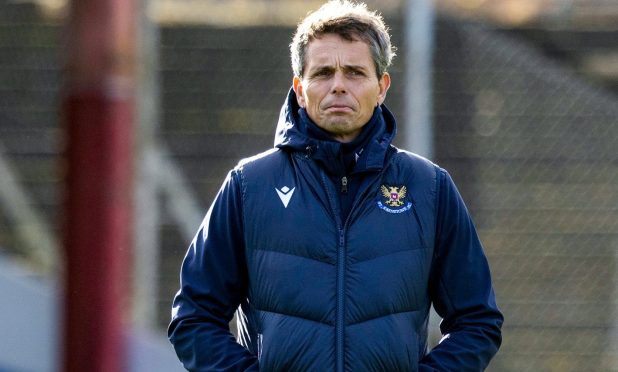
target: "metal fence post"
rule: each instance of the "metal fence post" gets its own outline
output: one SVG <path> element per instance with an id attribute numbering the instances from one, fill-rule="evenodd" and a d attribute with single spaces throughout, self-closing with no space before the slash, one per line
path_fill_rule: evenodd
<path id="1" fill-rule="evenodd" d="M 132 225 L 133 120 L 134 112 L 135 2 L 123 0 L 76 0 L 69 3 L 69 17 L 66 38 L 66 79 L 62 107 L 63 118 L 67 139 L 64 238 L 66 263 L 64 277 L 64 330 L 63 371 L 124 371 L 126 354 L 124 319 L 127 293 L 127 275 Z"/>
<path id="2" fill-rule="evenodd" d="M 432 63 L 434 36 L 434 21 L 435 17 L 432 0 L 407 0 L 406 5 L 405 30 L 405 47 L 407 59 L 405 74 L 406 83 L 405 94 L 406 100 L 405 109 L 406 127 L 404 131 L 405 135 L 405 144 L 408 149 L 428 158 L 433 158 L 432 98 L 432 78 L 433 74 Z"/>
<path id="3" fill-rule="evenodd" d="M 154 329 L 157 319 L 158 277 L 160 241 L 158 229 L 161 204 L 159 196 L 160 187 L 157 174 L 159 167 L 156 145 L 156 136 L 159 126 L 159 60 L 158 45 L 159 37 L 158 26 L 150 17 L 151 0 L 142 0 L 138 17 L 137 74 L 136 116 L 138 133 L 136 147 L 136 167 L 135 211 L 134 262 L 133 323 L 141 327 Z"/>

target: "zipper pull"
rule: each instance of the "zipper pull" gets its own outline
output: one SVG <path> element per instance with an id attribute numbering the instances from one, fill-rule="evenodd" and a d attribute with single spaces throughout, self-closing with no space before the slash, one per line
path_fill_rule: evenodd
<path id="1" fill-rule="evenodd" d="M 341 193 L 347 193 L 348 189 L 347 187 L 348 183 L 348 180 L 346 176 L 343 176 L 341 179 Z"/>

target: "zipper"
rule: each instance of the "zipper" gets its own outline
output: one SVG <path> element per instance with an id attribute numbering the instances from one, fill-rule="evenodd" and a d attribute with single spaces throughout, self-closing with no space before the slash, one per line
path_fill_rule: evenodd
<path id="1" fill-rule="evenodd" d="M 336 372 L 344 372 L 344 363 L 345 331 L 345 273 L 346 251 L 346 234 L 348 225 L 353 211 L 363 198 L 364 191 L 371 188 L 367 188 L 364 190 L 359 190 L 345 221 L 341 224 L 341 216 L 338 217 L 339 244 L 337 266 L 338 264 L 337 281 L 337 310 L 336 333 Z M 341 178 L 342 193 L 347 192 L 347 184 L 348 180 L 345 176 Z"/>
<path id="2" fill-rule="evenodd" d="M 348 191 L 348 178 L 345 176 L 344 175 L 341 179 L 341 193 L 346 194 Z"/>
<path id="3" fill-rule="evenodd" d="M 345 228 L 342 224 L 341 215 L 338 206 L 338 199 L 336 193 L 333 193 L 332 182 L 325 173 L 321 170 L 322 182 L 325 190 L 336 222 L 338 234 L 337 266 L 336 281 L 336 309 L 335 332 L 335 344 L 336 372 L 344 372 L 344 319 L 345 321 L 344 312 L 345 300 L 344 295 L 345 277 L 344 273 L 345 269 Z M 347 188 L 347 178 L 345 183 Z"/>
<path id="4" fill-rule="evenodd" d="M 344 372 L 344 340 L 345 336 L 344 331 L 344 325 L 345 319 L 344 315 L 345 299 L 345 274 L 344 276 L 345 268 L 345 225 L 343 228 L 339 227 L 339 241 L 338 258 L 337 262 L 338 266 L 337 279 L 337 310 L 336 333 L 336 371 L 340 372 Z"/>
<path id="5" fill-rule="evenodd" d="M 339 234 L 338 239 L 337 270 L 337 282 L 336 286 L 337 290 L 336 319 L 335 329 L 336 337 L 336 346 L 335 350 L 336 356 L 336 372 L 344 372 L 345 323 L 345 273 L 346 251 L 346 237 L 347 227 L 353 211 L 358 205 L 363 198 L 366 191 L 371 189 L 376 180 L 369 182 L 367 186 L 358 192 L 346 220 L 342 222 L 340 210 L 338 214 L 334 212 L 339 210 L 338 205 L 338 199 L 336 193 L 333 194 L 332 183 L 323 171 L 321 172 L 323 185 L 326 191 L 335 219 L 337 226 L 337 230 Z M 345 176 L 341 178 L 341 193 L 347 192 L 348 178 Z"/>

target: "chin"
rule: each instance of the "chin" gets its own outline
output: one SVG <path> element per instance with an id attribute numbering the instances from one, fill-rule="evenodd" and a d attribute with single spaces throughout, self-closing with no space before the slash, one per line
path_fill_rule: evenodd
<path id="1" fill-rule="evenodd" d="M 334 118 L 330 118 L 330 120 L 326 120 L 324 121 L 326 126 L 328 127 L 339 128 L 350 128 L 354 126 L 354 125 L 349 119 L 342 117 L 336 117 Z"/>
<path id="2" fill-rule="evenodd" d="M 326 127 L 327 131 L 333 134 L 342 135 L 346 134 L 352 131 L 352 127 L 346 124 L 341 124 L 337 123 L 335 124 L 331 124 Z"/>

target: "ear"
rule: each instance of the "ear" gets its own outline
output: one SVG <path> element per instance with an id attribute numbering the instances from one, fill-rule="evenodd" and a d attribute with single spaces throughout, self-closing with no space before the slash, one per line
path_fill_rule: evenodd
<path id="1" fill-rule="evenodd" d="M 389 74 L 385 72 L 379 80 L 379 93 L 377 99 L 377 106 L 381 105 L 384 101 L 386 97 L 387 92 L 390 87 L 391 83 L 390 75 Z"/>
<path id="2" fill-rule="evenodd" d="M 305 100 L 303 94 L 304 93 L 301 78 L 297 76 L 294 76 L 293 81 L 293 89 L 296 95 L 297 101 L 299 105 L 301 108 L 305 108 Z"/>

